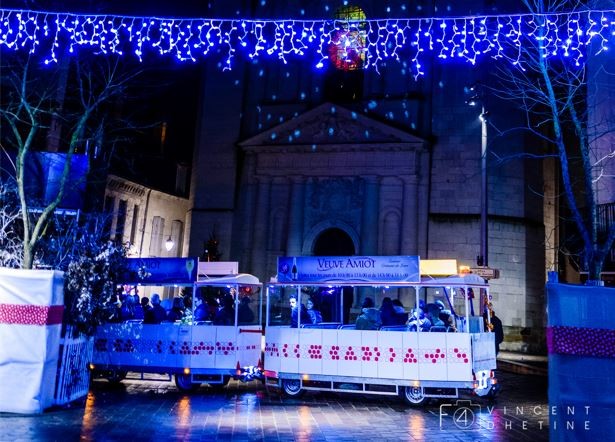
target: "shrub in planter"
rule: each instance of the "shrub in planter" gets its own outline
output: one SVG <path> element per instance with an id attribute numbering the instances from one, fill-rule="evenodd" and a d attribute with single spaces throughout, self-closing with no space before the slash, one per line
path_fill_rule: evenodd
<path id="1" fill-rule="evenodd" d="M 93 335 L 97 326 L 106 322 L 109 318 L 109 312 L 107 308 L 107 301 L 115 294 L 118 277 L 125 269 L 126 248 L 111 241 L 99 242 L 95 236 L 85 234 L 76 245 L 76 254 L 68 265 L 65 274 L 65 324 L 74 326 L 74 331 L 89 336 Z"/>
<path id="2" fill-rule="evenodd" d="M 0 346 L 0 412 L 39 413 L 52 405 L 64 404 L 87 394 L 89 382 L 89 373 L 87 364 L 91 359 L 92 340 L 88 337 L 93 334 L 97 326 L 107 320 L 105 304 L 115 290 L 115 281 L 124 268 L 125 247 L 102 239 L 100 235 L 89 233 L 85 225 L 72 232 L 70 249 L 60 246 L 57 238 L 50 237 L 41 242 L 38 262 L 48 267 L 58 267 L 66 271 L 42 270 L 0 269 L 0 341 L 9 344 Z M 50 258 L 59 256 L 65 259 L 55 261 Z M 65 336 L 61 336 L 61 331 L 67 332 Z"/>

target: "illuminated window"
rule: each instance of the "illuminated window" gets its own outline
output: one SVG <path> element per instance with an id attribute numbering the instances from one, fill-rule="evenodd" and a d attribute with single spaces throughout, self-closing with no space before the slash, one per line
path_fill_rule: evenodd
<path id="1" fill-rule="evenodd" d="M 353 6 L 343 6 L 336 11 L 335 16 L 337 30 L 332 33 L 329 48 L 329 55 L 330 63 L 324 81 L 324 97 L 326 101 L 337 103 L 348 103 L 357 102 L 363 99 L 365 57 L 366 29 L 365 14 L 360 8 Z"/>
<path id="2" fill-rule="evenodd" d="M 361 8 L 354 6 L 343 6 L 336 11 L 335 16 L 337 30 L 333 32 L 329 49 L 329 58 L 336 69 L 347 71 L 362 70 L 364 66 L 366 53 L 365 49 L 366 39 L 366 16 Z"/>

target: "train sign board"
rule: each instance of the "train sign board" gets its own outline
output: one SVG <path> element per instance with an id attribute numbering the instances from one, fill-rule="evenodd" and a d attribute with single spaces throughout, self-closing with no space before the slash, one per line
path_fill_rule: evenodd
<path id="1" fill-rule="evenodd" d="M 338 282 L 362 282 L 377 281 L 382 283 L 413 282 L 420 282 L 419 261 L 419 256 L 301 256 L 297 257 L 278 257 L 277 282 L 315 283 Z"/>
<path id="2" fill-rule="evenodd" d="M 486 280 L 494 279 L 498 279 L 500 275 L 500 273 L 499 269 L 492 268 L 488 267 L 472 267 L 474 268 L 470 268 L 471 273 L 475 274 Z"/>

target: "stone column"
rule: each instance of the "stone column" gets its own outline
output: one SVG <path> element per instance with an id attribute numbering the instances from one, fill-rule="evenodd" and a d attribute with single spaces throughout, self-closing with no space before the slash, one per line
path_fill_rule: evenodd
<path id="1" fill-rule="evenodd" d="M 379 228 L 378 224 L 379 214 L 379 180 L 377 176 L 366 176 L 364 179 L 365 187 L 364 202 L 362 211 L 361 228 L 361 236 L 360 253 L 364 255 L 373 255 L 377 254 Z"/>
<path id="2" fill-rule="evenodd" d="M 400 251 L 402 255 L 413 255 L 418 254 L 418 230 L 417 209 L 418 205 L 417 184 L 416 176 L 402 176 L 403 183 L 402 214 L 402 230 Z"/>
<path id="3" fill-rule="evenodd" d="M 246 156 L 246 163 L 247 177 L 243 186 L 243 191 L 240 195 L 240 206 L 241 210 L 238 217 L 242 217 L 241 222 L 234 221 L 234 231 L 239 232 L 237 235 L 239 239 L 237 241 L 240 253 L 240 269 L 252 269 L 252 246 L 253 223 L 248 221 L 256 219 L 256 201 L 258 190 L 258 183 L 255 179 L 255 167 L 256 159 L 255 155 L 250 154 Z"/>
<path id="4" fill-rule="evenodd" d="M 305 178 L 302 176 L 293 176 L 291 179 L 290 208 L 286 249 L 287 256 L 298 256 L 302 254 L 303 238 L 304 208 L 305 204 Z"/>
<path id="5" fill-rule="evenodd" d="M 417 234 L 417 254 L 423 256 L 427 256 L 428 244 L 429 202 L 430 191 L 429 176 L 428 172 L 429 168 L 429 156 L 427 152 L 422 151 L 416 155 L 420 165 L 416 178 L 417 186 Z"/>
<path id="6" fill-rule="evenodd" d="M 267 277 L 265 274 L 266 267 L 266 243 L 268 230 L 270 207 L 271 177 L 267 176 L 257 176 L 258 183 L 256 201 L 255 217 L 252 223 L 253 229 L 252 237 L 253 241 L 251 245 L 252 251 L 251 267 L 254 275 L 258 277 L 261 281 L 265 281 Z M 247 223 L 251 220 L 245 220 Z"/>

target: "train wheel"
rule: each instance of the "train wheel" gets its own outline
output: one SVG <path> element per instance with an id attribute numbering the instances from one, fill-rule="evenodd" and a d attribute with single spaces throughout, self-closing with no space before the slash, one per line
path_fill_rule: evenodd
<path id="1" fill-rule="evenodd" d="M 127 374 L 127 371 L 119 370 L 110 370 L 107 376 L 106 377 L 109 382 L 113 384 L 119 384 L 122 380 L 126 378 Z"/>
<path id="2" fill-rule="evenodd" d="M 420 405 L 424 403 L 426 399 L 424 392 L 424 387 L 417 387 L 407 386 L 403 387 L 402 396 L 405 402 L 411 405 Z"/>
<path id="3" fill-rule="evenodd" d="M 296 398 L 301 396 L 304 392 L 301 387 L 301 383 L 300 380 L 288 379 L 284 379 L 282 382 L 283 391 L 286 396 L 290 397 L 294 397 Z"/>
<path id="4" fill-rule="evenodd" d="M 177 387 L 180 391 L 188 392 L 196 390 L 201 384 L 191 382 L 191 376 L 186 374 L 175 374 L 175 383 Z"/>

